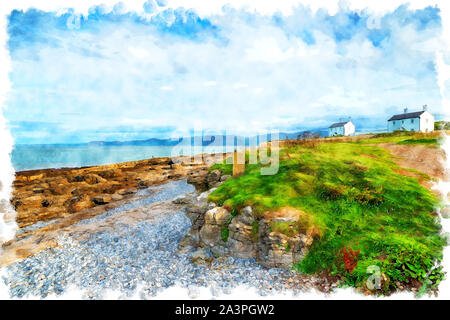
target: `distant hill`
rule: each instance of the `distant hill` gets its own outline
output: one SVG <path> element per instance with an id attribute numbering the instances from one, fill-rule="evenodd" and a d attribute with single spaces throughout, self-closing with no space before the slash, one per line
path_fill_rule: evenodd
<path id="1" fill-rule="evenodd" d="M 256 138 L 257 144 L 261 143 L 264 140 L 270 141 L 272 137 L 270 133 L 268 135 L 264 135 L 248 137 L 227 135 L 228 136 L 218 135 L 189 137 L 174 139 L 163 139 L 153 138 L 142 140 L 120 141 L 93 141 L 86 144 L 90 146 L 174 146 L 183 141 L 186 143 L 190 141 L 190 145 L 198 145 L 207 146 L 213 144 L 218 140 L 222 139 L 224 147 L 229 142 L 233 141 L 233 145 L 249 145 L 252 140 Z M 306 131 L 299 131 L 295 132 L 280 132 L 278 136 L 280 140 L 291 139 L 296 139 L 298 135 Z M 319 132 L 321 136 L 327 136 L 327 129 L 317 129 L 315 130 L 307 130 L 313 132 Z"/>

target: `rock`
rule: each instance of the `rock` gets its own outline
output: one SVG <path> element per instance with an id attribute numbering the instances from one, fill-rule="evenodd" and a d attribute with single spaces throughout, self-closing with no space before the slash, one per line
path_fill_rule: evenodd
<path id="1" fill-rule="evenodd" d="M 208 184 L 206 180 L 207 175 L 208 171 L 199 171 L 187 177 L 187 183 L 194 185 L 197 191 L 202 192 L 207 190 L 208 188 Z"/>
<path id="2" fill-rule="evenodd" d="M 41 203 L 42 207 L 49 207 L 50 206 L 50 202 L 46 199 L 44 199 Z"/>
<path id="3" fill-rule="evenodd" d="M 287 235 L 280 232 L 273 232 L 270 224 L 275 221 L 290 222 L 296 222 L 300 217 L 304 217 L 305 213 L 297 209 L 283 208 L 260 220 L 254 218 L 251 206 L 244 207 L 234 218 L 224 207 L 208 208 L 207 197 L 211 190 L 192 198 L 192 202 L 186 207 L 186 214 L 192 222 L 192 226 L 188 234 L 182 241 L 182 246 L 191 246 L 210 249 L 215 255 L 228 256 L 244 259 L 256 258 L 259 263 L 270 268 L 288 268 L 302 259 L 307 253 L 314 239 L 314 234 L 305 234 Z M 223 228 L 228 228 L 228 236 L 225 242 L 222 238 Z"/>
<path id="4" fill-rule="evenodd" d="M 140 189 L 145 189 L 149 187 L 149 184 L 147 182 L 143 181 L 139 181 L 137 184 L 137 188 Z"/>
<path id="5" fill-rule="evenodd" d="M 214 170 L 210 172 L 209 172 L 207 176 L 206 177 L 206 181 L 208 184 L 208 186 L 211 186 L 218 182 L 220 182 L 219 181 L 221 177 L 221 171 L 219 170 Z"/>
<path id="6" fill-rule="evenodd" d="M 67 194 L 69 190 L 70 186 L 71 185 L 59 183 L 61 184 L 54 183 L 50 183 L 49 186 L 49 190 L 51 194 L 56 196 L 63 195 Z"/>
<path id="7" fill-rule="evenodd" d="M 246 259 L 256 257 L 257 253 L 257 248 L 256 241 L 257 233 L 256 235 L 257 230 L 254 230 L 253 223 L 254 225 L 255 220 L 252 214 L 252 210 L 250 206 L 246 206 L 236 217 L 234 217 L 229 226 L 229 237 L 227 242 L 227 246 L 234 257 Z"/>
<path id="8" fill-rule="evenodd" d="M 88 174 L 84 177 L 84 181 L 89 184 L 91 185 L 101 183 L 105 183 L 107 180 L 103 178 L 98 175 L 94 174 Z"/>
<path id="9" fill-rule="evenodd" d="M 192 262 L 196 264 L 200 264 L 206 262 L 207 258 L 208 260 L 205 250 L 201 249 L 197 249 L 190 257 Z"/>
<path id="10" fill-rule="evenodd" d="M 215 208 L 208 210 L 205 214 L 205 225 L 211 225 L 220 226 L 220 227 L 224 226 L 231 217 L 231 213 L 226 209 L 222 207 L 215 207 Z"/>
<path id="11" fill-rule="evenodd" d="M 450 216 L 450 207 L 448 206 L 447 206 L 441 210 L 441 215 L 445 218 L 449 218 Z"/>
<path id="12" fill-rule="evenodd" d="M 183 168 L 183 166 L 182 165 L 177 163 L 174 163 L 170 165 L 170 168 L 174 170 L 182 170 Z"/>
<path id="13" fill-rule="evenodd" d="M 83 182 L 85 178 L 85 176 L 83 175 L 76 175 L 74 176 L 70 176 L 67 178 L 69 183 L 78 182 Z"/>
<path id="14" fill-rule="evenodd" d="M 129 189 L 122 189 L 118 190 L 118 194 L 123 196 L 133 194 L 137 192 L 138 190 L 135 188 L 131 188 Z"/>
<path id="15" fill-rule="evenodd" d="M 199 231 L 197 230 L 192 230 L 192 229 L 184 236 L 179 245 L 179 252 L 187 252 L 193 247 L 197 247 L 199 243 Z"/>
<path id="16" fill-rule="evenodd" d="M 206 246 L 211 248 L 216 247 L 224 247 L 224 248 L 215 248 L 215 254 L 219 249 L 221 253 L 224 249 L 225 251 L 225 243 L 222 238 L 222 231 L 228 222 L 231 217 L 230 212 L 224 208 L 220 207 L 216 207 L 209 210 L 205 213 L 204 224 L 201 228 L 199 233 L 200 243 Z"/>
<path id="17" fill-rule="evenodd" d="M 44 178 L 44 174 L 39 174 L 35 175 L 31 175 L 27 177 L 27 181 L 40 180 L 42 180 Z"/>
<path id="18" fill-rule="evenodd" d="M 200 230 L 199 234 L 200 242 L 203 246 L 213 248 L 211 247 L 220 246 L 224 243 L 221 236 L 222 228 L 216 225 L 205 224 Z"/>
<path id="19" fill-rule="evenodd" d="M 35 188 L 32 190 L 34 194 L 40 194 L 44 193 L 45 189 L 41 188 Z"/>
<path id="20" fill-rule="evenodd" d="M 186 195 L 180 196 L 171 201 L 173 202 L 171 203 L 178 204 L 188 204 L 192 202 L 194 195 L 192 194 L 188 194 Z"/>
<path id="21" fill-rule="evenodd" d="M 279 232 L 270 232 L 270 220 L 262 219 L 259 223 L 259 234 L 258 259 L 263 266 L 268 267 L 275 267 L 288 268 L 302 259 L 307 253 L 313 241 L 313 237 L 305 234 L 301 234 L 293 236 L 288 236 Z"/>
<path id="22" fill-rule="evenodd" d="M 117 169 L 105 169 L 107 170 L 103 170 L 96 173 L 101 177 L 105 179 L 110 179 L 119 175 L 122 173 L 121 170 Z"/>
<path id="23" fill-rule="evenodd" d="M 70 213 L 74 213 L 93 206 L 93 205 L 90 201 L 89 197 L 85 195 L 78 195 L 76 196 L 71 198 L 65 201 L 63 205 L 64 206 L 66 207 L 68 212 Z"/>
<path id="24" fill-rule="evenodd" d="M 102 195 L 100 196 L 96 196 L 91 199 L 92 202 L 96 205 L 103 205 L 109 203 L 111 200 L 112 199 L 111 196 L 106 195 Z"/>

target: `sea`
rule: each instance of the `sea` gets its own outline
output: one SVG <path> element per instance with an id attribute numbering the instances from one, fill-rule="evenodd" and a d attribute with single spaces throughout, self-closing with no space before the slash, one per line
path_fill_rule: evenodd
<path id="1" fill-rule="evenodd" d="M 15 145 L 12 151 L 11 158 L 13 167 L 17 171 L 52 168 L 95 166 L 100 165 L 111 164 L 129 161 L 135 161 L 153 158 L 164 157 L 170 157 L 173 153 L 173 146 L 144 146 L 122 145 L 112 146 L 90 145 Z M 194 155 L 204 153 L 218 153 L 226 151 L 220 146 L 196 146 L 189 149 L 179 150 L 173 155 Z"/>

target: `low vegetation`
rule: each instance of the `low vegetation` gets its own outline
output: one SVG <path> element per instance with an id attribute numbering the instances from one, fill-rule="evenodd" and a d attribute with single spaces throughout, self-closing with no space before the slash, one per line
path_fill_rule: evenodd
<path id="1" fill-rule="evenodd" d="M 307 255 L 295 268 L 301 272 L 310 273 L 326 272 L 341 279 L 341 284 L 366 289 L 366 282 L 373 274 L 367 271 L 378 267 L 382 275 L 382 287 L 377 291 L 386 294 L 400 287 L 419 287 L 426 284 L 428 290 L 436 287 L 444 276 L 440 265 L 445 240 L 440 235 L 441 227 L 433 214 L 438 199 L 432 192 L 420 185 L 417 178 L 403 176 L 388 151 L 373 144 L 382 142 L 433 145 L 438 143 L 438 136 L 406 133 L 394 133 L 374 136 L 370 139 L 352 142 L 315 143 L 299 140 L 285 143 L 281 149 L 278 174 L 267 176 L 260 175 L 260 165 L 247 165 L 244 176 L 229 179 L 210 195 L 209 199 L 236 212 L 247 205 L 251 205 L 256 216 L 288 206 L 300 209 L 308 215 L 307 228 L 315 228 L 317 237 Z M 304 231 L 301 225 L 280 225 L 272 226 L 281 232 L 291 234 Z M 230 172 L 231 164 L 218 164 L 212 168 Z"/>

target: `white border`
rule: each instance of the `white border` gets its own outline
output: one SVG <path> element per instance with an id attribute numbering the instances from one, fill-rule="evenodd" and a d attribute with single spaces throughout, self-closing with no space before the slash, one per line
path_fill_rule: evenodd
<path id="1" fill-rule="evenodd" d="M 6 129 L 6 122 L 1 112 L 5 106 L 5 98 L 10 88 L 8 75 L 11 65 L 7 48 L 6 16 L 14 9 L 21 9 L 25 10 L 32 7 L 47 11 L 64 11 L 64 8 L 74 8 L 77 12 L 86 13 L 91 6 L 103 3 L 111 9 L 119 0 L 17 0 L 13 2 L 0 1 L 0 64 L 1 68 L 0 79 L 0 180 L 3 187 L 0 193 L 0 201 L 9 201 L 14 173 L 10 160 L 10 154 L 13 143 L 10 133 Z M 187 8 L 195 8 L 200 15 L 218 13 L 226 2 L 235 7 L 248 7 L 262 13 L 270 13 L 279 10 L 284 13 L 289 13 L 293 4 L 300 3 L 310 5 L 313 12 L 322 6 L 332 13 L 336 11 L 339 3 L 354 9 L 361 9 L 368 8 L 372 12 L 379 14 L 390 11 L 407 2 L 400 0 L 367 1 L 361 0 L 344 1 L 330 0 L 305 0 L 301 1 L 289 0 L 281 1 L 249 0 L 230 0 L 226 1 L 212 0 L 168 0 L 169 6 L 183 6 Z M 237 288 L 232 294 L 219 297 L 225 299 L 334 299 L 374 299 L 356 293 L 350 289 L 342 289 L 331 295 L 326 296 L 317 292 L 306 293 L 293 297 L 289 295 L 279 294 L 267 297 L 261 297 L 255 291 L 242 288 Z M 443 0 L 428 1 L 424 0 L 410 0 L 410 8 L 415 9 L 421 8 L 431 5 L 437 5 L 441 10 L 441 14 L 443 30 L 442 37 L 443 48 L 450 48 L 450 2 Z M 436 62 L 438 69 L 438 83 L 441 89 L 443 114 L 450 115 L 450 95 L 445 90 L 445 83 L 450 77 L 450 67 L 444 63 L 444 52 L 436 52 Z M 446 247 L 444 254 L 444 268 L 449 274 L 446 280 L 441 283 L 438 299 L 450 299 L 450 248 Z M 157 298 L 168 299 L 189 299 L 186 289 L 172 287 L 161 293 Z M 0 237 L 12 238 L 16 225 L 6 225 L 3 221 L 4 212 L 0 212 Z M 74 288 L 69 290 L 62 296 L 52 296 L 48 299 L 81 299 L 83 292 Z M 144 0 L 129 0 L 124 2 L 128 10 L 143 13 L 143 6 Z M 412 299 L 412 294 L 402 293 L 381 299 Z M 200 289 L 197 298 L 209 299 L 213 298 L 208 289 Z M 8 298 L 7 289 L 1 280 L 0 281 L 0 298 Z M 441 182 L 435 186 L 446 193 L 450 190 L 450 184 Z M 450 156 L 450 139 L 446 139 L 444 146 L 446 153 Z M 107 298 L 114 299 L 119 298 L 119 294 L 115 292 L 108 292 Z M 443 221 L 444 231 L 449 232 L 450 228 L 448 219 Z M 445 164 L 450 168 L 450 160 Z M 432 297 L 423 297 L 427 299 L 435 299 Z M 3 271 L 0 270 L 0 279 Z"/>

